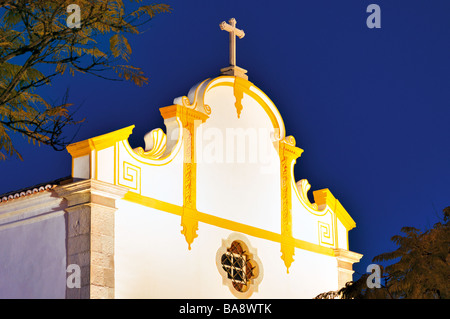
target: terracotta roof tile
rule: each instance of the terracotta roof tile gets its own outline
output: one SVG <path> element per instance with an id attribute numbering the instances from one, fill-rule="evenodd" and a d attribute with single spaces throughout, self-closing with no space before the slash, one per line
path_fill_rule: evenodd
<path id="1" fill-rule="evenodd" d="M 20 198 L 45 191 L 50 190 L 59 185 L 64 184 L 71 181 L 73 179 L 70 177 L 65 177 L 49 182 L 40 184 L 30 187 L 10 192 L 0 195 L 0 204 L 16 199 Z"/>

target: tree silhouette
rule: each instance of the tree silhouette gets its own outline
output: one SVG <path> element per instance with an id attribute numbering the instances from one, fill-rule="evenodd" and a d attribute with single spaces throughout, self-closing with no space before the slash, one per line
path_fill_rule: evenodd
<path id="1" fill-rule="evenodd" d="M 345 287 L 337 291 L 326 292 L 314 297 L 318 299 L 340 298 L 345 299 L 376 299 L 380 298 L 401 299 L 450 299 L 450 231 L 449 227 L 450 213 L 450 206 L 443 210 L 442 221 L 435 224 L 431 229 L 424 232 L 412 227 L 402 227 L 401 232 L 405 234 L 393 236 L 392 240 L 398 247 L 395 251 L 381 254 L 373 258 L 373 262 L 379 262 L 396 261 L 382 269 L 381 288 L 368 288 L 367 284 L 370 274 L 366 274 L 356 281 L 347 283 Z"/>
<path id="2" fill-rule="evenodd" d="M 141 5 L 141 0 L 77 0 L 80 16 L 80 27 L 69 27 L 68 16 L 72 13 L 67 11 L 73 0 L 1 0 L 0 6 L 0 160 L 15 154 L 21 158 L 13 143 L 10 133 L 17 132 L 28 138 L 29 142 L 49 145 L 58 150 L 63 150 L 69 142 L 63 135 L 63 128 L 69 125 L 77 124 L 69 110 L 68 96 L 64 96 L 61 103 L 50 103 L 35 91 L 40 87 L 50 84 L 55 78 L 67 72 L 73 75 L 78 72 L 93 75 L 101 78 L 117 80 L 129 80 L 140 86 L 149 82 L 141 69 L 127 63 L 132 51 L 125 34 L 140 34 L 139 27 L 148 22 L 157 14 L 171 11 L 171 6 L 164 4 Z"/>

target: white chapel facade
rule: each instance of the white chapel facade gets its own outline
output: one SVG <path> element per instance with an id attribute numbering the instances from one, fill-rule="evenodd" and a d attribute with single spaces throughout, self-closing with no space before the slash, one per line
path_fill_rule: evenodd
<path id="1" fill-rule="evenodd" d="M 69 178 L 0 196 L 0 298 L 305 298 L 312 298 L 323 292 L 339 289 L 352 279 L 352 265 L 363 256 L 349 250 L 348 232 L 357 225 L 348 213 L 328 189 L 313 191 L 314 204 L 307 197 L 311 186 L 306 179 L 295 180 L 294 167 L 303 150 L 296 145 L 295 138 L 286 133 L 282 116 L 268 96 L 249 80 L 245 70 L 236 66 L 236 36 L 243 38 L 244 32 L 236 28 L 236 20 L 220 24 L 221 29 L 230 33 L 230 66 L 221 70 L 221 75 L 198 82 L 183 96 L 174 99 L 172 105 L 159 108 L 166 127 L 153 129 L 144 136 L 144 147 L 132 148 L 128 141 L 134 125 L 69 145 L 67 149 L 72 158 L 72 172 Z M 68 284 L 69 269 L 80 269 L 80 279 L 76 288 Z"/>

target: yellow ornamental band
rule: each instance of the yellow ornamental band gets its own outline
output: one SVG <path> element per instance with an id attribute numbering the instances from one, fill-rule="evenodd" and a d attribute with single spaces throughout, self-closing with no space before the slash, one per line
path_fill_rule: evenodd
<path id="1" fill-rule="evenodd" d="M 313 192 L 315 203 L 319 206 L 326 205 L 330 207 L 347 230 L 348 231 L 357 226 L 355 222 L 342 205 L 333 195 L 329 189 L 323 189 L 319 190 Z"/>
<path id="2" fill-rule="evenodd" d="M 127 139 L 131 135 L 133 130 L 135 126 L 131 125 L 122 129 L 98 136 L 85 140 L 71 144 L 67 146 L 67 151 L 71 154 L 72 158 L 76 158 L 82 156 L 87 155 L 94 150 L 98 151 L 112 146 L 117 142 Z"/>

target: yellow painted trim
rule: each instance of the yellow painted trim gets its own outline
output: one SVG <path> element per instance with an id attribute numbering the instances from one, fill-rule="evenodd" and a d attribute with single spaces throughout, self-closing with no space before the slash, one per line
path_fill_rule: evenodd
<path id="1" fill-rule="evenodd" d="M 109 147 L 114 145 L 118 141 L 126 139 L 131 135 L 132 131 L 135 126 L 133 125 L 118 130 L 105 134 L 85 140 L 71 144 L 67 146 L 67 150 L 71 155 L 74 158 L 90 154 L 90 152 L 94 150 L 98 151 Z"/>
<path id="2" fill-rule="evenodd" d="M 188 96 L 183 96 L 179 97 L 174 100 L 174 103 L 181 106 L 198 111 L 207 115 L 211 115 L 211 110 L 209 106 L 209 105 L 204 104 L 203 101 L 199 104 L 199 92 L 204 89 L 202 88 L 208 83 L 210 79 L 209 78 L 203 81 L 195 87 L 195 91 L 193 95 L 194 100 L 191 105 L 190 100 Z M 192 89 L 191 89 L 188 94 L 189 95 Z M 204 98 L 204 95 L 201 97 Z"/>
<path id="3" fill-rule="evenodd" d="M 138 162 L 146 165 L 157 166 L 162 166 L 170 163 L 174 159 L 181 149 L 182 141 L 179 140 L 171 153 L 167 156 L 163 158 L 155 159 L 150 159 L 142 156 L 136 153 L 130 146 L 128 141 L 122 141 L 124 147 L 127 152 L 132 158 Z M 182 135 L 181 131 L 179 135 Z"/>
<path id="4" fill-rule="evenodd" d="M 337 249 L 339 245 L 339 236 L 337 219 L 339 219 L 346 229 L 347 250 L 349 246 L 348 237 L 348 231 L 355 227 L 356 224 L 347 212 L 342 206 L 338 200 L 334 198 L 334 197 L 328 189 L 319 190 L 313 192 L 315 203 L 311 204 L 306 196 L 306 194 L 310 187 L 309 183 L 305 180 L 303 180 L 303 197 L 300 193 L 295 183 L 292 185 L 302 206 L 310 213 L 317 216 L 324 216 L 329 213 L 330 213 L 332 220 L 332 225 L 334 240 L 334 245 Z M 331 245 L 330 244 L 320 240 L 320 243 L 326 245 Z M 320 231 L 319 233 L 319 239 L 320 237 Z"/>
<path id="5" fill-rule="evenodd" d="M 317 216 L 324 216 L 329 213 L 331 216 L 331 223 L 328 224 L 331 244 L 321 241 L 319 228 L 319 244 L 331 247 L 337 246 L 338 242 L 337 217 L 341 219 L 345 218 L 345 214 L 340 210 L 335 212 L 332 208 L 320 210 L 314 209 L 314 205 L 308 202 L 306 203 L 301 200 L 295 181 L 294 168 L 296 161 L 295 159 L 300 156 L 303 151 L 302 149 L 295 147 L 295 140 L 292 136 L 286 137 L 284 123 L 278 110 L 270 99 L 265 93 L 248 81 L 230 76 L 224 76 L 212 80 L 205 89 L 204 97 L 206 92 L 216 87 L 224 86 L 233 87 L 235 97 L 237 102 L 241 101 L 243 97 L 243 92 L 247 94 L 263 107 L 269 117 L 274 128 L 279 129 L 277 138 L 279 139 L 278 146 L 279 152 L 285 152 L 289 159 L 285 163 L 285 174 L 284 178 L 281 170 L 282 181 L 286 179 L 287 183 L 285 188 L 281 190 L 282 198 L 282 232 L 284 237 L 288 238 L 292 237 L 291 232 L 291 227 L 292 191 L 288 187 L 293 187 L 295 193 L 301 204 L 311 213 Z M 283 259 L 288 269 L 293 260 L 293 250 L 288 246 L 282 245 L 281 250 Z M 243 106 L 239 102 L 236 107 L 239 116 Z M 221 78 L 227 78 L 227 81 L 220 81 Z M 290 165 L 290 172 L 287 171 Z M 306 204 L 310 204 L 309 208 Z M 283 171 L 283 164 L 281 168 Z"/>
<path id="6" fill-rule="evenodd" d="M 251 89 L 256 89 L 258 93 L 262 93 L 269 101 L 271 101 L 264 92 L 263 92 L 252 83 L 248 81 L 243 79 L 239 79 L 239 82 L 223 82 L 214 83 L 217 79 L 224 78 L 236 78 L 234 77 L 223 76 L 215 79 L 211 82 L 205 90 L 204 96 L 206 92 L 216 87 L 222 86 L 226 86 L 231 87 L 234 89 L 237 87 L 241 93 L 245 93 L 257 101 L 257 103 L 261 105 L 270 119 L 273 127 L 280 130 L 280 136 L 282 139 L 285 135 L 285 128 L 284 123 L 280 114 L 278 110 L 273 103 L 273 109 L 256 93 Z M 240 82 L 245 82 L 249 85 L 242 85 Z M 239 115 L 239 109 L 238 112 Z"/>
<path id="7" fill-rule="evenodd" d="M 235 77 L 233 92 L 234 91 L 235 100 L 236 98 L 235 105 L 236 109 L 238 118 L 240 117 L 241 112 L 243 109 L 242 101 L 244 93 L 244 91 L 249 91 L 249 89 L 252 84 L 252 83 L 244 79 L 239 77 Z"/>
<path id="8" fill-rule="evenodd" d="M 268 96 L 265 92 L 258 88 L 258 87 L 254 85 L 250 87 L 251 92 L 255 91 L 254 90 L 258 92 L 257 94 L 260 94 L 262 97 L 259 97 L 262 99 L 263 96 L 266 99 L 274 106 L 274 116 L 276 117 L 278 116 L 282 125 L 280 125 L 280 129 L 281 127 L 285 132 L 285 128 L 283 118 L 281 115 L 281 114 L 278 109 L 273 102 Z M 264 102 L 264 99 L 263 100 Z M 267 103 L 266 104 L 267 106 Z"/>
<path id="9" fill-rule="evenodd" d="M 132 164 L 125 160 L 122 160 L 122 174 L 120 174 L 120 161 L 121 163 L 120 154 L 120 150 L 117 150 L 117 162 L 115 157 L 114 170 L 117 175 L 117 180 L 115 180 L 115 185 L 123 186 L 134 190 L 140 194 L 141 192 L 141 167 Z M 134 180 L 133 176 L 128 173 L 129 169 L 135 172 L 136 180 Z M 135 183 L 132 187 L 131 185 L 126 185 L 121 182 L 121 178 L 123 181 Z M 125 140 L 121 142 L 125 145 Z M 130 145 L 127 142 L 126 144 Z"/>
<path id="10" fill-rule="evenodd" d="M 184 235 L 189 249 L 191 249 L 191 245 L 197 236 L 198 224 L 196 213 L 196 173 L 197 165 L 195 159 L 196 150 L 195 145 L 196 138 L 195 138 L 197 127 L 202 123 L 208 119 L 208 115 L 185 106 L 177 105 L 167 107 L 159 109 L 164 119 L 176 116 L 181 122 L 184 133 L 183 134 L 183 143 L 184 147 L 183 162 L 183 213 L 181 217 L 182 234 Z"/>
<path id="11" fill-rule="evenodd" d="M 331 236 L 335 233 L 335 230 L 334 223 L 331 224 L 320 221 L 318 221 L 318 238 L 319 242 L 321 245 L 325 245 L 335 247 L 335 240 L 334 242 L 335 237 Z M 322 231 L 324 225 L 325 225 L 329 228 L 327 229 L 329 233 L 328 236 L 324 235 Z M 324 238 L 329 238 L 331 239 L 331 243 L 326 242 L 322 239 Z"/>
<path id="12" fill-rule="evenodd" d="M 141 177 L 141 168 L 126 161 L 122 161 L 123 165 L 122 178 L 123 180 L 128 182 L 135 183 L 135 186 L 122 184 L 119 181 L 118 185 L 127 187 L 135 190 L 140 193 Z M 130 170 L 135 173 L 136 178 L 131 174 L 129 172 Z"/>
<path id="13" fill-rule="evenodd" d="M 179 130 L 178 139 L 176 144 L 173 148 L 170 154 L 164 157 L 156 159 L 150 159 L 144 156 L 137 154 L 131 147 L 127 139 L 121 142 L 129 155 L 135 160 L 143 164 L 154 166 L 162 166 L 170 163 L 176 157 L 180 150 L 183 143 L 182 139 L 183 135 L 183 131 L 181 121 L 177 118 L 177 122 L 179 126 Z"/>
<path id="14" fill-rule="evenodd" d="M 348 231 L 357 226 L 355 222 L 344 208 L 340 202 L 332 194 L 329 189 L 323 189 L 319 190 L 313 192 L 314 199 L 317 205 L 319 206 L 323 205 L 327 205 L 334 212 L 336 216 L 341 222 Z"/>
<path id="15" fill-rule="evenodd" d="M 311 186 L 306 179 L 300 181 L 298 182 L 304 183 L 301 185 L 303 189 L 302 193 L 301 195 L 296 184 L 293 177 L 292 182 L 292 186 L 297 196 L 297 198 L 301 204 L 307 211 L 316 216 L 324 216 L 328 213 L 333 214 L 333 213 L 330 209 L 326 209 L 326 207 L 322 209 L 319 209 L 316 203 L 311 203 L 307 197 L 307 193 Z M 294 175 L 294 169 L 292 166 L 292 175 Z"/>
<path id="16" fill-rule="evenodd" d="M 183 211 L 183 207 L 173 204 L 152 198 L 129 191 L 125 195 L 123 199 L 128 201 L 142 205 L 148 207 L 174 214 L 180 216 L 181 216 Z"/>
<path id="17" fill-rule="evenodd" d="M 206 121 L 209 117 L 208 115 L 194 109 L 189 108 L 185 106 L 175 104 L 175 105 L 168 106 L 160 108 L 160 112 L 163 119 L 168 119 L 173 117 L 177 117 L 181 119 L 186 119 L 199 120 L 203 122 Z"/>
<path id="18" fill-rule="evenodd" d="M 277 233 L 237 222 L 201 212 L 197 211 L 196 210 L 195 215 L 198 221 L 210 225 L 246 234 L 250 236 L 288 245 L 300 249 L 325 255 L 335 257 L 334 249 L 322 246 L 295 238 L 287 238 Z M 145 196 L 130 191 L 124 195 L 123 199 L 128 201 L 158 210 L 177 215 L 182 216 L 184 211 L 183 207 Z"/>
<path id="19" fill-rule="evenodd" d="M 281 196 L 281 234 L 284 239 L 289 240 L 293 238 L 292 229 L 292 190 L 291 188 L 293 176 L 293 169 L 297 158 L 301 156 L 303 150 L 295 146 L 295 139 L 291 136 L 282 139 L 282 140 L 277 143 L 280 160 L 280 184 L 281 188 L 280 192 Z M 291 245 L 281 242 L 281 258 L 284 262 L 288 273 L 291 265 L 294 260 L 293 255 L 294 257 L 295 251 Z"/>
<path id="20" fill-rule="evenodd" d="M 155 129 L 150 132 L 152 138 L 153 146 L 149 151 L 144 151 L 143 147 L 138 147 L 134 149 L 134 152 L 143 157 L 146 158 L 153 160 L 157 160 L 158 159 L 165 153 L 167 144 L 167 137 L 163 130 L 159 128 Z"/>

